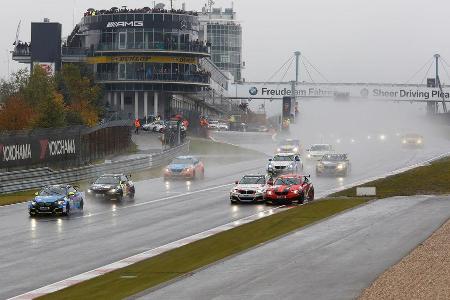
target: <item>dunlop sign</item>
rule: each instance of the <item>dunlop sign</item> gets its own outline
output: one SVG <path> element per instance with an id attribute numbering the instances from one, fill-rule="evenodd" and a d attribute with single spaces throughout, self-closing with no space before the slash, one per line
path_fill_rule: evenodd
<path id="1" fill-rule="evenodd" d="M 198 64 L 198 59 L 193 57 L 179 57 L 157 56 L 143 56 L 137 55 L 135 56 L 108 56 L 90 57 L 87 62 L 90 64 L 95 64 L 118 63 L 167 63 L 188 64 Z"/>

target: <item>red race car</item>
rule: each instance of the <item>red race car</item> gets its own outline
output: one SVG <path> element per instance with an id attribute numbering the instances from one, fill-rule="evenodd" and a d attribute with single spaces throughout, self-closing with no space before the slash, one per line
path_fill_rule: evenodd
<path id="1" fill-rule="evenodd" d="M 270 185 L 272 182 L 269 181 L 269 186 L 265 193 L 265 203 L 274 205 L 281 204 L 286 204 L 290 205 L 295 202 L 302 205 L 306 201 L 310 202 L 314 200 L 314 187 L 310 180 L 310 176 L 305 176 L 294 174 L 287 174 L 277 177 L 272 185 Z"/>

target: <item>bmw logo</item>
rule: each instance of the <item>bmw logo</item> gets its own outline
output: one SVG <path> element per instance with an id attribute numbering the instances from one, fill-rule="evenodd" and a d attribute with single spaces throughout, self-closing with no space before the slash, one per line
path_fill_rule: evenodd
<path id="1" fill-rule="evenodd" d="M 369 90 L 366 88 L 365 88 L 360 91 L 360 95 L 364 98 L 367 98 L 369 95 Z"/>
<path id="2" fill-rule="evenodd" d="M 255 95 L 258 93 L 258 89 L 256 87 L 252 87 L 251 89 L 250 87 L 249 93 L 254 96 Z"/>

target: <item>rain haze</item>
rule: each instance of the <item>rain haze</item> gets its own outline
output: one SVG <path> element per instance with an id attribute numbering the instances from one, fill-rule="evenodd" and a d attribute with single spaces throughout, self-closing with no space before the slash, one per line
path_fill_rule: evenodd
<path id="1" fill-rule="evenodd" d="M 388 82 L 405 83 L 434 53 L 439 53 L 445 58 L 450 57 L 450 40 L 445 37 L 450 24 L 450 20 L 447 15 L 450 7 L 450 3 L 444 0 L 422 1 L 417 0 L 377 1 L 362 0 L 274 1 L 253 1 L 235 0 L 234 5 L 237 15 L 243 26 L 243 59 L 246 63 L 244 78 L 248 81 L 265 81 L 296 50 L 301 51 L 322 73 L 330 82 Z M 12 48 L 18 23 L 22 21 L 19 38 L 23 41 L 30 41 L 30 21 L 41 21 L 46 17 L 53 21 L 63 23 L 63 35 L 67 36 L 71 32 L 74 23 L 79 22 L 85 10 L 91 7 L 99 9 L 125 5 L 131 8 L 153 6 L 153 1 L 112 1 L 78 0 L 58 1 L 42 0 L 38 1 L 30 0 L 14 1 L 4 0 L 5 9 L 0 12 L 3 28 L 3 37 L 1 41 L 0 77 L 5 77 L 8 72 L 8 59 L 10 72 L 22 67 L 12 61 L 8 53 Z M 175 0 L 173 5 L 180 8 L 184 1 L 188 10 L 200 10 L 207 1 L 193 0 L 189 1 Z M 232 1 L 216 0 L 216 7 L 231 7 Z M 419 82 L 424 78 L 420 76 L 413 81 Z M 442 81 L 447 82 L 449 77 L 443 76 Z M 170 1 L 155 1 L 165 3 L 170 6 Z M 316 73 L 314 80 L 321 81 Z M 306 73 L 301 78 L 305 79 Z"/>

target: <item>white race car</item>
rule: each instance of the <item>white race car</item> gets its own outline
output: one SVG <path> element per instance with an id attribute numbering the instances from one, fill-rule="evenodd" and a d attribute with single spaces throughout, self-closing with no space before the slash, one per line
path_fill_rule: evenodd
<path id="1" fill-rule="evenodd" d="M 243 203 L 253 203 L 264 202 L 264 195 L 266 188 L 266 184 L 268 180 L 268 176 L 264 175 L 244 175 L 241 180 L 235 182 L 236 185 L 231 189 L 230 194 L 230 200 L 232 204 Z"/>
<path id="2" fill-rule="evenodd" d="M 267 168 L 267 172 L 272 175 L 277 175 L 283 173 L 296 173 L 299 171 L 303 170 L 303 164 L 299 156 L 294 153 L 277 153 L 274 157 L 270 159 Z"/>
<path id="3" fill-rule="evenodd" d="M 220 123 L 219 121 L 218 125 L 218 129 L 221 130 L 228 131 L 229 129 L 229 128 L 228 124 L 224 123 Z"/>
<path id="4" fill-rule="evenodd" d="M 325 155 L 334 153 L 334 150 L 331 144 L 312 144 L 310 148 L 306 150 L 306 157 L 311 160 L 319 160 Z"/>
<path id="5" fill-rule="evenodd" d="M 145 124 L 142 127 L 142 129 L 145 131 L 163 132 L 166 127 L 166 125 L 164 121 L 156 121 L 151 123 Z"/>
<path id="6" fill-rule="evenodd" d="M 213 130 L 218 130 L 219 128 L 219 122 L 214 120 L 210 120 L 208 123 L 208 129 Z"/>

